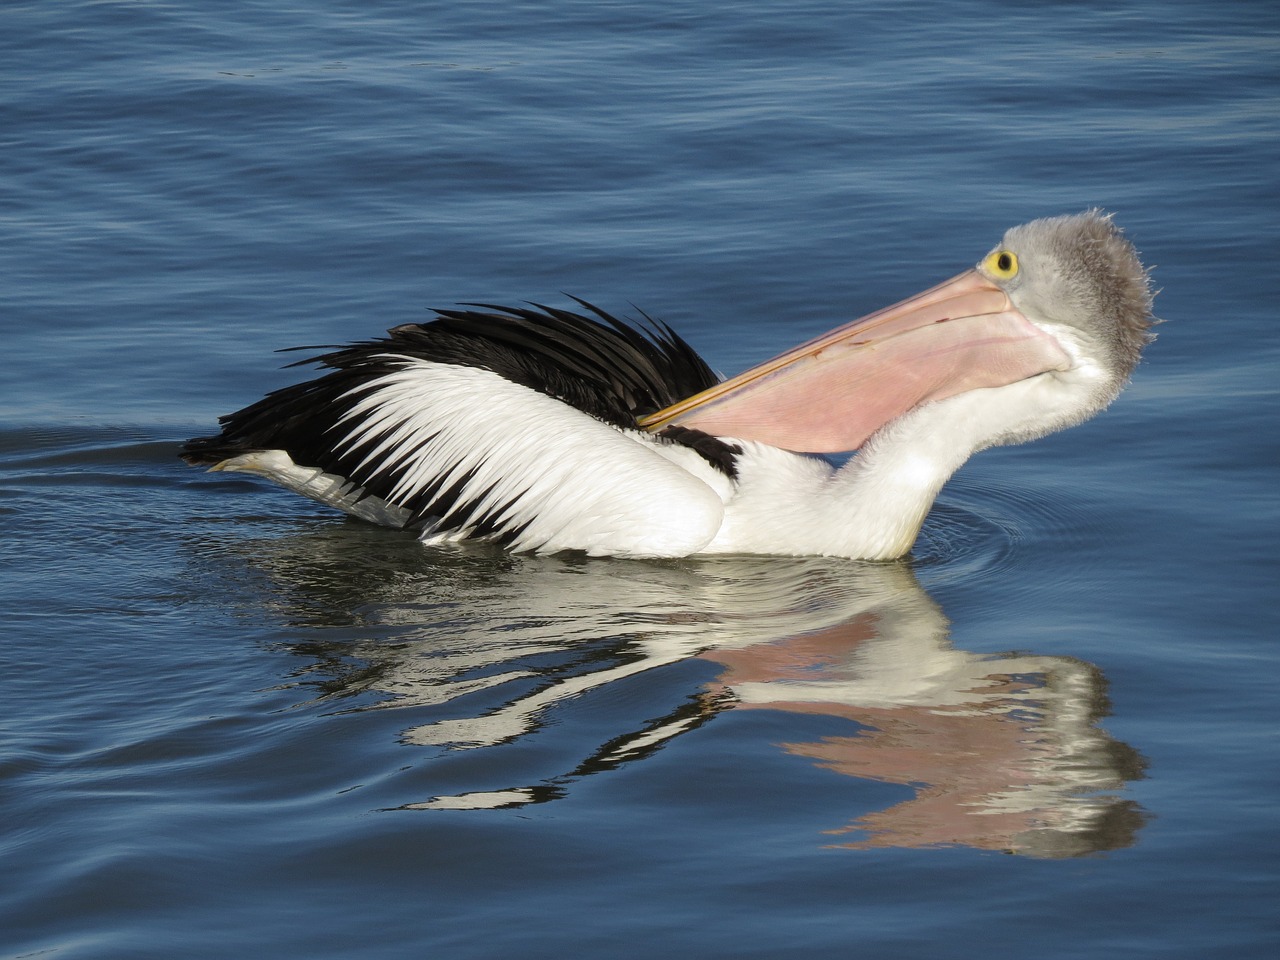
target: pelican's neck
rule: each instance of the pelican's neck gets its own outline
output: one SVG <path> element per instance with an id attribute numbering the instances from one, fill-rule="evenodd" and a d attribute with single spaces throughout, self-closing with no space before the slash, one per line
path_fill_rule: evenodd
<path id="1" fill-rule="evenodd" d="M 1075 417 L 1070 391 L 1052 377 L 1037 377 L 998 388 L 974 390 L 917 408 L 879 430 L 854 458 L 837 471 L 820 461 L 753 444 L 747 446 L 752 463 L 744 463 L 737 496 L 726 505 L 725 523 L 711 550 L 833 555 L 873 560 L 898 558 L 909 551 L 935 498 L 952 474 L 978 450 L 1043 434 Z"/>
<path id="2" fill-rule="evenodd" d="M 830 551 L 866 559 L 892 559 L 909 552 L 931 507 L 946 481 L 984 444 L 986 431 L 975 427 L 973 392 L 916 409 L 882 428 L 856 456 L 830 478 L 821 501 L 835 549 Z"/>
<path id="3" fill-rule="evenodd" d="M 927 513 L 947 480 L 976 452 L 991 446 L 1023 442 L 1072 424 L 1097 409 L 1085 383 L 1096 378 L 1092 370 L 1080 370 L 1066 376 L 1047 374 L 999 387 L 975 390 L 917 408 L 881 429 L 854 459 L 832 477 L 826 508 L 834 524 L 844 511 L 850 519 L 839 529 L 858 557 L 883 560 L 905 554 L 914 542 Z"/>

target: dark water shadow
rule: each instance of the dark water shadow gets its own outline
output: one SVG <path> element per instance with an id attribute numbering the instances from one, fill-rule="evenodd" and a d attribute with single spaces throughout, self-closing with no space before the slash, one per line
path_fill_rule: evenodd
<path id="1" fill-rule="evenodd" d="M 813 720 L 836 720 L 834 735 L 770 745 L 839 775 L 908 786 L 910 799 L 832 828 L 830 844 L 850 848 L 958 845 L 1045 857 L 1075 856 L 1131 845 L 1147 815 L 1123 794 L 1126 783 L 1142 776 L 1144 760 L 1098 725 L 1108 711 L 1105 677 L 1092 664 L 1061 656 L 976 654 L 950 645 L 950 624 L 907 563 L 869 564 L 827 559 L 727 558 L 655 563 L 564 557 L 521 557 L 480 550 L 432 551 L 407 538 L 348 522 L 265 539 L 225 541 L 218 565 L 238 553 L 269 595 L 268 604 L 296 629 L 285 645 L 307 662 L 290 681 L 330 713 L 395 710 L 426 720 L 402 727 L 404 744 L 436 747 L 448 755 L 522 742 L 576 711 L 589 711 L 592 727 L 576 762 L 531 782 L 410 800 L 395 809 L 495 809 L 554 801 L 582 780 L 643 759 L 731 710 L 767 710 L 797 715 L 797 729 L 813 730 Z M 702 664 L 644 689 L 666 699 L 643 710 L 609 710 L 611 692 L 650 672 Z"/>

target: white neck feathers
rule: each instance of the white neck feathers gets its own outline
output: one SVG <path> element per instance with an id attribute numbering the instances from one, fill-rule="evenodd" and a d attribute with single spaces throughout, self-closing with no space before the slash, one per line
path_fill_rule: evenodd
<path id="1" fill-rule="evenodd" d="M 1019 441 L 1048 432 L 1077 417 L 1078 392 L 1053 376 L 1041 376 L 998 388 L 972 391 L 920 407 L 884 427 L 839 471 L 814 458 L 801 457 L 758 444 L 745 444 L 741 481 L 736 497 L 726 505 L 725 524 L 709 549 L 716 552 L 765 552 L 848 556 L 871 560 L 897 558 L 909 550 L 942 486 L 972 454 L 986 447 Z"/>

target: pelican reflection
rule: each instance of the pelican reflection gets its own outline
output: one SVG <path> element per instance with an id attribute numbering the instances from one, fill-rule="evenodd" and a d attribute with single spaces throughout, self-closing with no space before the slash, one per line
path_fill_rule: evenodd
<path id="1" fill-rule="evenodd" d="M 280 590 L 312 623 L 328 611 L 327 627 L 350 627 L 325 655 L 307 643 L 297 651 L 326 662 L 325 698 L 344 697 L 354 710 L 401 710 L 419 720 L 401 731 L 404 743 L 439 748 L 439 756 L 535 741 L 575 723 L 574 740 L 593 744 L 576 761 L 526 782 L 491 782 L 411 800 L 400 809 L 471 809 L 511 807 L 554 800 L 583 779 L 644 758 L 730 710 L 767 710 L 807 717 L 796 729 L 813 730 L 813 718 L 831 721 L 824 735 L 758 745 L 760 752 L 784 752 L 843 776 L 902 785 L 911 795 L 886 809 L 851 816 L 835 811 L 825 843 L 849 848 L 960 845 L 1043 856 L 1072 856 L 1131 844 L 1145 814 L 1122 793 L 1127 782 L 1142 776 L 1142 758 L 1098 726 L 1107 709 L 1104 678 L 1096 667 L 1070 657 L 970 652 L 951 646 L 948 621 L 905 563 L 873 564 L 827 559 L 720 558 L 646 563 L 563 557 L 428 553 L 406 569 L 403 556 L 352 571 L 350 529 L 256 552 Z M 645 676 L 642 707 L 616 702 L 639 696 L 633 684 Z M 324 562 L 328 539 L 343 561 Z"/>

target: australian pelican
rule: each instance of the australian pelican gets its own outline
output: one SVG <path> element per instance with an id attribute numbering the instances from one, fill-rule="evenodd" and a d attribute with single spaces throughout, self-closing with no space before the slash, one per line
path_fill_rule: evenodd
<path id="1" fill-rule="evenodd" d="M 192 439 L 181 450 L 187 462 L 258 475 L 368 521 L 418 531 L 425 542 L 489 541 L 517 551 L 574 551 L 625 557 L 674 557 L 707 553 L 757 553 L 887 559 L 906 554 L 943 483 L 977 450 L 1032 439 L 1083 421 L 1105 407 L 1125 385 L 1150 334 L 1152 297 L 1148 277 L 1133 247 L 1106 215 L 1091 211 L 1016 226 L 972 269 L 923 293 L 832 331 L 722 383 L 685 342 L 661 322 L 631 326 L 580 300 L 584 314 L 544 307 L 439 310 L 432 322 L 395 327 L 385 338 L 351 344 L 312 360 L 328 371 L 222 418 L 219 436 Z M 856 451 L 839 469 L 814 454 Z"/>

